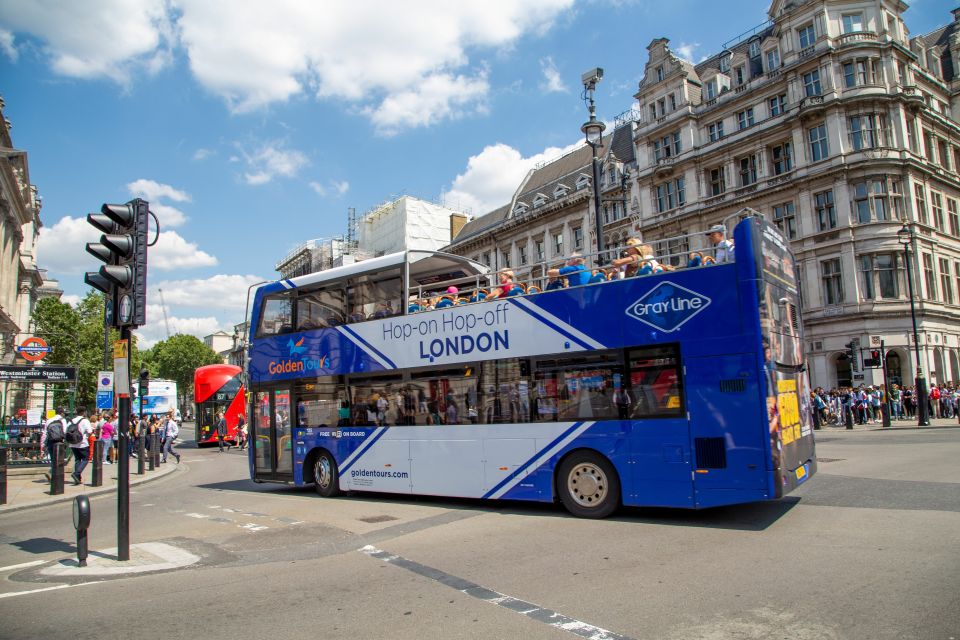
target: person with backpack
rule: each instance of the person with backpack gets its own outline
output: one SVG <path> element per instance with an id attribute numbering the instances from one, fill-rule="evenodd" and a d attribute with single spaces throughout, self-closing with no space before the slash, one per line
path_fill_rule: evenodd
<path id="1" fill-rule="evenodd" d="M 163 434 L 164 438 L 163 456 L 161 462 L 166 463 L 168 454 L 176 458 L 179 465 L 181 456 L 173 448 L 174 442 L 179 434 L 179 426 L 175 419 L 172 410 L 168 415 L 165 425 Z"/>
<path id="2" fill-rule="evenodd" d="M 82 473 L 88 461 L 90 453 L 89 448 L 89 438 L 92 433 L 92 426 L 86 415 L 86 408 L 80 405 L 76 411 L 76 415 L 67 425 L 65 433 L 65 441 L 69 446 L 75 458 L 75 470 L 71 475 L 75 486 L 82 484 Z"/>
<path id="3" fill-rule="evenodd" d="M 50 461 L 50 472 L 44 475 L 49 483 L 55 471 L 54 464 L 54 449 L 58 443 L 64 442 L 65 426 L 66 424 L 63 416 L 67 411 L 66 407 L 60 407 L 55 410 L 55 415 L 46 421 L 41 437 L 41 449 L 45 451 Z"/>

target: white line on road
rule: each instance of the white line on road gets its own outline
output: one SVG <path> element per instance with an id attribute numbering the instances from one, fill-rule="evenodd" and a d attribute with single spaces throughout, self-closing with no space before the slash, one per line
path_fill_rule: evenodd
<path id="1" fill-rule="evenodd" d="M 0 573 L 6 572 L 38 565 L 46 562 L 42 560 L 37 560 L 35 561 L 27 562 L 19 564 L 4 567 L 0 567 Z"/>
<path id="2" fill-rule="evenodd" d="M 102 581 L 94 581 L 92 582 L 74 584 L 66 584 L 18 592 L 4 593 L 0 593 L 0 599 L 13 597 L 49 591 L 69 588 L 74 587 L 78 587 L 101 583 Z"/>

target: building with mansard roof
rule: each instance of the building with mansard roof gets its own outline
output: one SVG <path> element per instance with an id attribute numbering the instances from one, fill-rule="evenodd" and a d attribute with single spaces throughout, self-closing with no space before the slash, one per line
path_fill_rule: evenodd
<path id="1" fill-rule="evenodd" d="M 897 236 L 905 222 L 913 233 L 909 256 L 919 328 L 920 363 L 929 382 L 960 381 L 960 78 L 960 11 L 955 9 L 951 23 L 931 33 L 911 38 L 902 16 L 908 5 L 898 0 L 774 0 L 762 25 L 729 41 L 723 50 L 694 65 L 672 53 L 667 37 L 653 40 L 633 107 L 604 139 L 602 188 L 604 236 L 611 247 L 636 234 L 679 263 L 686 252 L 704 246 L 696 239 L 666 240 L 701 231 L 750 207 L 776 222 L 791 241 L 798 260 L 811 381 L 815 385 L 882 384 L 884 372 L 847 359 L 845 345 L 854 340 L 865 350 L 884 347 L 889 381 L 910 384 L 916 374 L 905 254 Z M 513 267 L 519 279 L 533 277 L 571 250 L 594 248 L 590 149 L 585 147 L 529 172 L 509 204 L 468 223 L 447 249 L 500 268 Z"/>

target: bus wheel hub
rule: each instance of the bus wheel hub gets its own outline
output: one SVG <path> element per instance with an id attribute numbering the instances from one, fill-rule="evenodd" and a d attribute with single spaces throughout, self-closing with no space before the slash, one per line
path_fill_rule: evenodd
<path id="1" fill-rule="evenodd" d="M 587 506 L 592 506 L 603 502 L 607 492 L 607 482 L 604 472 L 594 464 L 580 464 L 571 471 L 568 480 L 568 486 L 571 494 L 580 505 Z"/>

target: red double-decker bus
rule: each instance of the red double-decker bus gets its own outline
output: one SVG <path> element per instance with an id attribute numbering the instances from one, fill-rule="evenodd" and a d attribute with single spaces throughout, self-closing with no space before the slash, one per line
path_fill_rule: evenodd
<path id="1" fill-rule="evenodd" d="M 245 392 L 241 379 L 242 368 L 231 365 L 206 365 L 195 370 L 194 391 L 196 410 L 196 441 L 199 446 L 217 442 L 216 423 L 216 413 L 222 409 L 225 413 L 227 428 L 227 435 L 224 440 L 237 441 L 237 423 L 240 416 L 246 419 Z"/>

